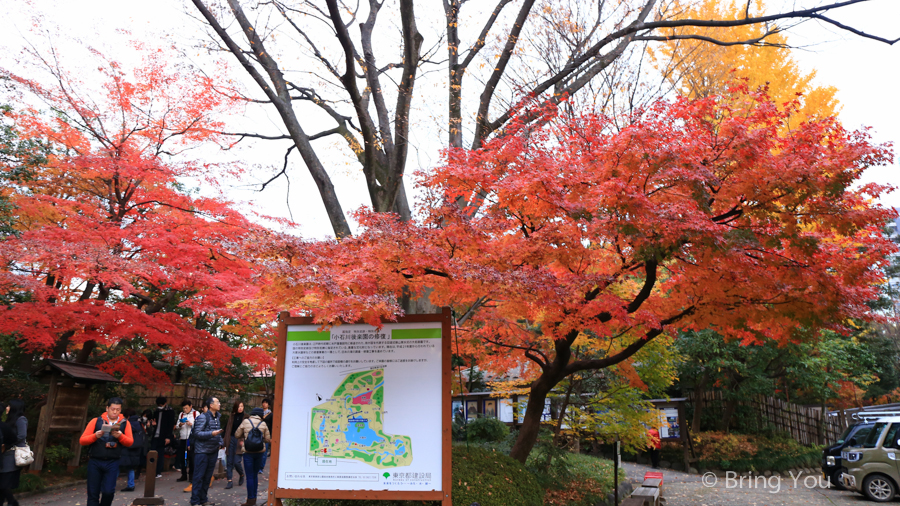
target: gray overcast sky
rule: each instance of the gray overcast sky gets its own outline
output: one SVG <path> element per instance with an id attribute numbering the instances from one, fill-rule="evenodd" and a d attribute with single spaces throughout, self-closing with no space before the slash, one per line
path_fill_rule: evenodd
<path id="1" fill-rule="evenodd" d="M 795 57 L 804 68 L 818 71 L 818 84 L 836 86 L 842 107 L 841 119 L 847 128 L 871 126 L 874 140 L 900 145 L 900 96 L 897 91 L 900 80 L 900 43 L 892 46 L 858 37 L 815 22 L 809 22 L 789 32 L 790 43 L 804 48 L 795 52 Z M 8 1 L 0 3 L 0 15 L 4 16 L 5 29 L 0 34 L 0 47 L 6 56 L 0 56 L 0 66 L 10 65 L 9 55 L 18 53 L 27 38 L 32 41 L 37 37 L 29 31 L 31 17 L 37 15 L 44 19 L 45 26 L 98 47 L 115 59 L 128 60 L 122 44 L 128 37 L 116 31 L 128 30 L 134 38 L 156 41 L 189 42 L 202 37 L 197 23 L 189 19 L 187 13 L 195 14 L 188 0 L 157 0 L 150 2 L 111 0 L 43 0 L 24 3 Z M 298 160 L 292 166 L 291 205 L 294 217 L 301 225 L 301 233 L 306 236 L 320 237 L 332 233 L 312 181 Z M 876 0 L 841 10 L 838 18 L 843 22 L 871 33 L 891 38 L 900 36 L 900 0 Z M 330 168 L 346 213 L 368 202 L 362 177 L 352 166 L 339 160 L 331 160 Z M 281 183 L 262 193 L 232 188 L 228 194 L 233 198 L 248 202 L 266 214 L 287 216 L 285 188 Z M 434 128 L 423 128 L 420 134 L 427 137 L 412 140 L 416 147 L 410 154 L 411 165 L 426 167 L 438 160 Z M 239 119 L 245 132 L 249 122 L 274 133 L 280 130 L 274 112 L 263 112 Z M 261 158 L 263 165 L 280 164 L 285 147 L 268 146 L 244 152 L 248 158 Z M 896 161 L 893 166 L 869 171 L 865 179 L 900 186 L 900 166 Z M 882 199 L 884 204 L 900 208 L 900 190 Z M 785 3 L 808 5 L 822 3 L 811 1 Z M 440 9 L 440 2 L 433 1 L 434 9 Z M 779 0 L 769 0 L 773 7 Z M 241 71 L 233 65 L 232 72 Z"/>

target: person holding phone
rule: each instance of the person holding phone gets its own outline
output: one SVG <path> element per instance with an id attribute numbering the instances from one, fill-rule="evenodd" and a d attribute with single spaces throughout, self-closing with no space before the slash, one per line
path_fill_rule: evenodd
<path id="1" fill-rule="evenodd" d="M 217 456 L 219 449 L 224 447 L 223 430 L 221 426 L 221 418 L 219 412 L 221 405 L 219 399 L 212 397 L 205 401 L 210 408 L 195 419 L 193 431 L 194 461 L 193 479 L 190 504 L 194 506 L 204 505 L 209 506 L 216 505 L 208 500 L 208 491 L 217 460 Z"/>
<path id="2" fill-rule="evenodd" d="M 175 481 L 182 482 L 193 478 L 193 449 L 190 447 L 189 442 L 194 422 L 199 413 L 193 409 L 192 404 L 190 400 L 185 399 L 181 403 L 182 410 L 176 423 L 176 434 L 178 438 L 176 452 L 176 459 L 180 461 L 181 477 Z"/>

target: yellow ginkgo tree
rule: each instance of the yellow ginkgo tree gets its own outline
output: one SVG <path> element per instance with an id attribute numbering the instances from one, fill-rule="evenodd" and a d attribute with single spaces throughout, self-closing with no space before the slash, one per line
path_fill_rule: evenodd
<path id="1" fill-rule="evenodd" d="M 652 54 L 657 65 L 677 91 L 686 97 L 699 98 L 725 94 L 727 87 L 737 79 L 745 79 L 751 90 L 766 86 L 773 103 L 783 105 L 798 99 L 800 106 L 793 114 L 788 126 L 792 129 L 808 118 L 834 116 L 839 110 L 839 104 L 835 96 L 838 89 L 830 86 L 819 86 L 814 83 L 816 71 L 804 72 L 792 56 L 792 50 L 779 26 L 758 24 L 725 28 L 709 27 L 699 36 L 734 44 L 730 45 L 716 45 L 697 38 L 682 38 L 686 33 L 683 27 L 671 29 L 668 35 L 673 38 L 655 50 Z M 748 2 L 732 0 L 703 0 L 695 3 L 680 0 L 671 8 L 677 19 L 741 19 L 748 15 Z M 761 0 L 754 0 L 751 15 L 764 13 L 767 5 Z M 694 29 L 692 37 L 698 35 Z"/>

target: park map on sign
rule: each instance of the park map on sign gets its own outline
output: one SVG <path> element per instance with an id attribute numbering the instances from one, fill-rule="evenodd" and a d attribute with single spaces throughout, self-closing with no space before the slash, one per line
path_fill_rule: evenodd
<path id="1" fill-rule="evenodd" d="M 379 469 L 411 465 L 412 459 L 411 437 L 385 434 L 383 430 L 384 402 L 384 373 L 383 368 L 349 374 L 328 400 L 312 409 L 312 431 L 310 447 L 310 455 L 320 458 L 341 458 L 361 461 Z"/>

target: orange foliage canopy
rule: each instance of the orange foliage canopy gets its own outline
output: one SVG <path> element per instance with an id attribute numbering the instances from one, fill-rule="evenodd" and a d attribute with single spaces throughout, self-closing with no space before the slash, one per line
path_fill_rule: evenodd
<path id="1" fill-rule="evenodd" d="M 397 314 L 396 293 L 429 294 L 433 303 L 453 305 L 466 330 L 459 342 L 461 354 L 477 356 L 480 367 L 501 371 L 527 362 L 532 382 L 526 421 L 539 419 L 544 396 L 564 377 L 582 370 L 606 368 L 626 361 L 653 338 L 674 329 L 711 329 L 746 342 L 799 339 L 798 327 L 839 329 L 846 317 L 873 318 L 866 302 L 875 299 L 886 255 L 895 249 L 878 231 L 892 213 L 872 201 L 888 188 L 874 184 L 854 186 L 866 167 L 891 162 L 888 148 L 871 145 L 865 132 L 847 132 L 832 118 L 812 120 L 793 129 L 784 128 L 791 111 L 776 106 L 764 93 L 737 86 L 727 96 L 659 103 L 617 129 L 611 119 L 593 115 L 566 117 L 548 114 L 541 126 L 519 125 L 477 150 L 448 151 L 446 164 L 420 178 L 427 199 L 420 223 L 402 223 L 386 214 L 358 213 L 364 232 L 341 241 L 305 242 L 286 239 L 269 253 L 285 261 L 271 272 L 275 283 L 271 298 L 308 311 L 324 323 Z M 536 434 L 523 430 L 512 457 L 524 459 Z M 462 215 L 456 202 L 460 198 L 482 200 L 475 216 Z"/>
<path id="2" fill-rule="evenodd" d="M 305 242 L 285 238 L 268 253 L 282 261 L 272 272 L 271 300 L 310 312 L 323 323 L 364 318 L 377 325 L 379 316 L 398 314 L 397 293 L 427 294 L 436 305 L 453 305 L 462 324 L 460 353 L 477 357 L 479 366 L 499 372 L 528 363 L 523 375 L 532 380 L 524 426 L 511 456 L 524 461 L 534 442 L 545 396 L 563 378 L 581 371 L 623 364 L 655 337 L 675 329 L 711 329 L 746 342 L 800 339 L 798 329 L 839 328 L 846 318 L 874 318 L 866 302 L 875 299 L 886 257 L 895 247 L 878 232 L 892 213 L 872 202 L 886 187 L 873 184 L 854 186 L 866 167 L 891 162 L 888 148 L 871 145 L 865 132 L 847 132 L 832 118 L 811 120 L 793 129 L 784 128 L 792 111 L 777 106 L 763 93 L 737 86 L 725 97 L 660 102 L 618 130 L 610 119 L 593 115 L 565 117 L 549 113 L 543 123 L 517 126 L 476 151 L 448 151 L 446 164 L 420 178 L 426 197 L 421 222 L 405 224 L 386 214 L 359 212 L 362 233 L 339 241 Z M 475 216 L 462 215 L 457 199 L 482 201 Z"/>
<path id="3" fill-rule="evenodd" d="M 472 326 L 474 335 L 551 353 L 554 341 L 579 339 L 609 356 L 661 328 L 708 328 L 749 341 L 766 339 L 791 340 L 797 326 L 838 328 L 845 317 L 873 317 L 866 303 L 875 298 L 886 256 L 894 247 L 877 232 L 892 213 L 872 202 L 886 187 L 874 184 L 851 187 L 867 167 L 891 162 L 889 149 L 872 145 L 864 132 L 847 132 L 833 119 L 814 120 L 791 131 L 778 130 L 790 112 L 778 109 L 765 94 L 738 86 L 729 97 L 659 103 L 618 132 L 607 118 L 592 115 L 549 118 L 542 128 L 513 130 L 477 151 L 450 151 L 446 165 L 421 178 L 428 196 L 422 222 L 404 225 L 386 214 L 357 213 L 366 229 L 355 237 L 339 241 L 293 242 L 289 238 L 272 251 L 290 261 L 273 270 L 278 288 L 272 297 L 310 311 L 322 321 L 376 317 L 398 312 L 394 295 L 406 288 L 420 294 L 428 286 L 432 301 L 465 310 L 478 300 L 480 308 Z M 456 199 L 475 195 L 484 201 L 475 217 L 458 213 Z M 494 357 L 499 362 L 522 359 L 521 351 Z"/>
<path id="4" fill-rule="evenodd" d="M 17 209 L 19 234 L 0 242 L 0 291 L 28 294 L 28 300 L 0 309 L 0 333 L 17 333 L 24 348 L 54 356 L 81 351 L 85 360 L 93 351 L 104 369 L 119 374 L 123 380 L 148 384 L 169 381 L 146 358 L 151 351 L 169 362 L 188 365 L 205 362 L 223 368 L 236 355 L 245 362 L 268 363 L 270 358 L 251 347 L 232 348 L 206 329 L 225 321 L 234 328 L 253 327 L 236 304 L 255 295 L 254 265 L 243 257 L 244 244 L 261 231 L 222 200 L 191 195 L 181 190 L 181 177 L 203 178 L 209 174 L 205 166 L 168 155 L 216 138 L 210 131 L 220 130 L 215 114 L 233 104 L 215 91 L 208 80 L 185 75 L 165 63 L 159 54 L 149 53 L 143 65 L 128 77 L 114 61 L 98 68 L 104 80 L 103 94 L 87 97 L 83 86 L 56 65 L 46 64 L 55 84 L 48 86 L 7 73 L 12 80 L 56 112 L 53 116 L 23 106 L 6 115 L 21 139 L 35 141 L 46 148 L 46 159 L 23 176 L 11 177 L 11 198 Z M 17 161 L 9 160 L 0 170 L 17 171 Z"/>

